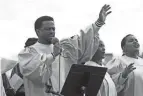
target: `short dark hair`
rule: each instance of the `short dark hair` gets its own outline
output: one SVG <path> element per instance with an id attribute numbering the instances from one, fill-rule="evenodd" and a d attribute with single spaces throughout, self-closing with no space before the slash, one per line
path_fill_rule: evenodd
<path id="1" fill-rule="evenodd" d="M 129 34 L 127 35 L 123 38 L 121 42 L 121 45 L 122 51 L 124 46 L 125 46 L 127 37 L 131 36 L 135 36 L 131 34 Z"/>
<path id="2" fill-rule="evenodd" d="M 41 26 L 43 21 L 54 21 L 53 17 L 49 16 L 43 16 L 39 17 L 35 22 L 35 26 L 34 24 L 35 28 L 35 32 L 37 28 L 38 30 Z"/>
<path id="3" fill-rule="evenodd" d="M 26 42 L 25 43 L 25 47 L 24 45 L 25 48 L 30 46 L 34 44 L 38 41 L 38 38 L 28 38 Z"/>

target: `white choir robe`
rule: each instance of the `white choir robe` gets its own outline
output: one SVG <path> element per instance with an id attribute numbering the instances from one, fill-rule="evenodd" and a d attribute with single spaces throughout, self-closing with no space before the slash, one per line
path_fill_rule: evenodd
<path id="1" fill-rule="evenodd" d="M 1 74 L 2 74 L 13 68 L 17 65 L 17 62 L 16 61 L 4 58 L 0 58 L 0 69 L 1 75 L 0 73 L 0 78 L 1 82 L 0 80 L 1 89 L 0 94 L 1 92 L 1 96 L 6 96 L 5 90 L 3 84 L 3 82 Z"/>
<path id="2" fill-rule="evenodd" d="M 108 73 L 113 76 L 112 77 L 112 78 L 115 83 L 118 93 L 119 96 L 143 96 L 143 59 L 139 57 L 137 58 L 139 59 L 132 58 L 125 55 L 120 57 L 119 57 L 112 59 L 114 60 L 109 61 L 107 65 L 108 69 Z M 135 64 L 133 66 L 137 68 L 134 71 L 129 74 L 127 78 L 122 78 L 122 73 L 125 68 L 130 64 L 133 63 Z"/>
<path id="3" fill-rule="evenodd" d="M 99 27 L 98 27 L 94 24 L 92 24 L 83 31 L 81 29 L 81 35 L 79 36 L 74 36 L 71 38 L 60 41 L 61 46 L 62 44 L 63 51 L 60 56 L 57 56 L 55 60 L 53 58 L 51 54 L 53 47 L 51 46 L 50 48 L 50 46 L 38 43 L 35 44 L 23 50 L 19 55 L 19 61 L 21 73 L 24 75 L 24 84 L 25 88 L 26 96 L 41 96 L 52 95 L 50 94 L 46 94 L 45 91 L 44 84 L 46 83 L 50 83 L 49 80 L 50 79 L 52 84 L 51 84 L 54 91 L 60 91 L 64 83 L 68 73 L 72 64 L 79 64 L 83 62 L 83 63 L 91 59 L 94 54 L 98 48 L 99 43 L 98 30 L 101 28 Z M 59 79 L 59 63 L 61 64 L 60 69 L 60 82 Z M 61 86 L 59 87 L 59 81 Z"/>
<path id="4" fill-rule="evenodd" d="M 62 46 L 63 50 L 60 56 L 58 56 L 52 65 L 52 71 L 53 69 L 52 78 L 51 76 L 52 81 L 57 80 L 54 82 L 57 82 L 58 84 L 57 83 L 54 87 L 56 91 L 61 91 L 67 76 L 72 65 L 73 64 L 81 64 L 86 62 L 90 60 L 92 60 L 91 59 L 96 51 L 97 51 L 99 44 L 99 36 L 98 32 L 100 28 L 101 27 L 97 27 L 96 24 L 92 24 L 84 30 L 79 31 L 81 32 L 80 36 L 76 35 L 70 38 L 59 41 Z M 60 64 L 60 68 L 59 66 Z M 60 82 L 60 85 L 59 83 Z"/>
<path id="5" fill-rule="evenodd" d="M 112 79 L 108 73 L 107 71 L 106 73 L 102 83 L 98 93 L 97 96 L 117 96 L 116 88 L 114 83 Z M 85 65 L 89 66 L 102 67 L 106 67 L 104 65 L 100 65 L 95 62 L 91 61 L 89 61 L 85 63 Z"/>
<path id="6" fill-rule="evenodd" d="M 25 91 L 26 96 L 50 96 L 53 94 L 47 93 L 45 91 L 45 85 L 43 84 L 47 83 L 51 85 L 51 83 L 50 78 L 52 73 L 52 69 L 51 66 L 54 60 L 54 59 L 51 53 L 53 52 L 53 44 L 48 45 L 42 44 L 38 42 L 33 45 L 26 48 L 20 52 L 18 56 L 19 58 L 19 60 L 20 70 L 24 77 L 23 76 Z M 43 75 L 47 75 L 45 77 L 47 81 L 43 81 Z M 44 73 L 46 74 L 43 74 Z"/>
<path id="7" fill-rule="evenodd" d="M 1 91 L 0 90 L 1 96 L 6 96 L 5 90 L 3 84 L 3 82 L 1 74 L 0 75 L 0 79 Z"/>

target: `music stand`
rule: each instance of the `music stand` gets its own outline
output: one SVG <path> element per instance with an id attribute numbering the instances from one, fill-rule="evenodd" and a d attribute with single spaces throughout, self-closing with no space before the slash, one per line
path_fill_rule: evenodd
<path id="1" fill-rule="evenodd" d="M 107 71 L 107 68 L 101 67 L 86 66 L 86 65 L 73 64 L 68 75 L 64 85 L 62 89 L 61 94 L 65 96 L 85 96 L 83 95 L 88 96 L 96 96 L 99 90 L 102 83 L 104 77 Z"/>

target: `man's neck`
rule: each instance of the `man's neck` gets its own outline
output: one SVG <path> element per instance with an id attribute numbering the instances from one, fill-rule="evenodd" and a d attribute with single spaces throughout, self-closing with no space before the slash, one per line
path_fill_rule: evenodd
<path id="1" fill-rule="evenodd" d="M 131 52 L 128 52 L 124 54 L 126 55 L 126 56 L 137 59 L 138 57 L 138 53 L 134 52 L 130 53 Z"/>
<path id="2" fill-rule="evenodd" d="M 49 45 L 51 44 L 51 41 L 47 41 L 42 39 L 38 39 L 38 42 L 42 44 Z"/>
<path id="3" fill-rule="evenodd" d="M 92 58 L 92 61 L 98 63 L 96 64 L 102 65 L 102 59 L 95 59 L 93 60 Z"/>

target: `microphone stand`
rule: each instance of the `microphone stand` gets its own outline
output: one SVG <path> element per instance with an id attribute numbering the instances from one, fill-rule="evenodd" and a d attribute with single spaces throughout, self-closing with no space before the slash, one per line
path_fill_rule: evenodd
<path id="1" fill-rule="evenodd" d="M 46 92 L 45 90 L 46 93 L 50 93 L 54 95 L 61 96 L 65 96 L 59 93 L 60 91 L 60 75 L 61 67 L 60 69 L 61 63 L 60 65 L 60 60 L 61 52 L 59 55 L 59 92 L 55 92 L 52 88 L 52 86 L 45 84 L 46 88 Z"/>
<path id="2" fill-rule="evenodd" d="M 62 60 L 60 60 L 61 52 L 59 55 L 59 93 L 60 91 L 60 85 L 61 73 L 61 65 L 60 61 Z"/>
<path id="3" fill-rule="evenodd" d="M 84 86 L 82 86 L 81 89 L 82 96 L 87 96 L 86 89 L 86 87 Z"/>
<path id="4" fill-rule="evenodd" d="M 45 90 L 46 93 L 50 93 L 54 95 L 61 96 L 65 96 L 59 93 L 60 92 L 55 92 L 52 88 L 52 86 L 45 84 L 46 88 L 46 92 Z"/>

